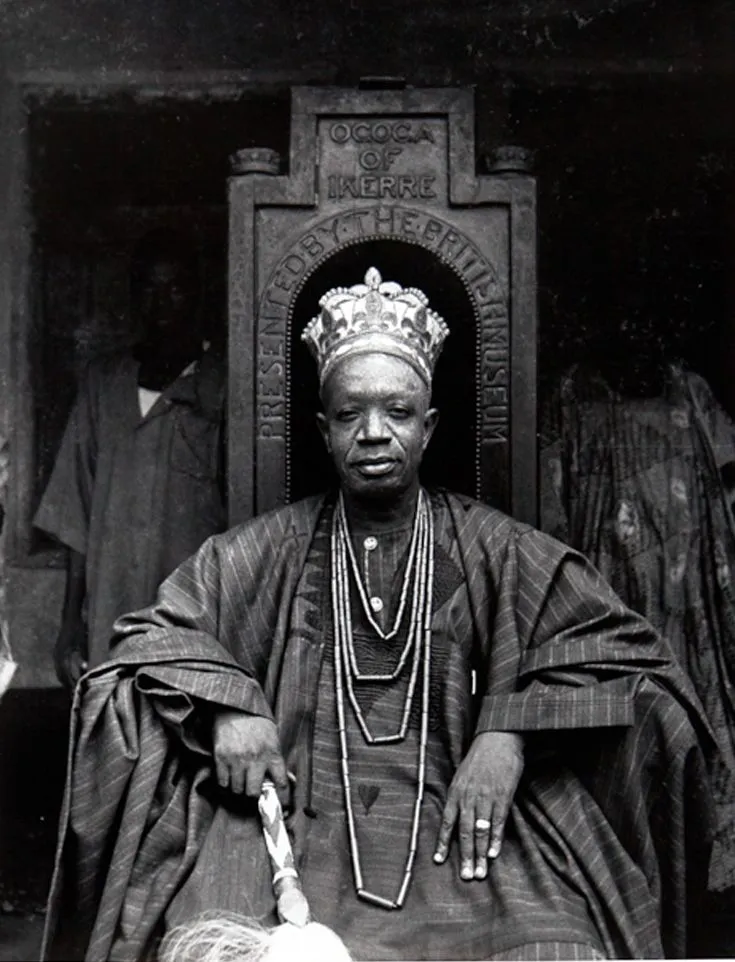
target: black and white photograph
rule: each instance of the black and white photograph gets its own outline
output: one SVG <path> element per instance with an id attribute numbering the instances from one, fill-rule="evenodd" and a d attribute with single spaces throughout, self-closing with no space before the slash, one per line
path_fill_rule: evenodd
<path id="1" fill-rule="evenodd" d="M 735 958 L 735 0 L 0 0 L 0 962 L 580 962 L 604 959 Z"/>

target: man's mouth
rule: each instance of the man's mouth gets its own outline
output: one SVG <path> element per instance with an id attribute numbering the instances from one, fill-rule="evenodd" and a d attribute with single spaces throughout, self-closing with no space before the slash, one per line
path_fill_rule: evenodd
<path id="1" fill-rule="evenodd" d="M 378 477 L 390 473 L 396 463 L 395 459 L 389 458 L 374 458 L 374 459 L 358 461 L 355 465 L 358 471 L 362 474 L 371 477 Z"/>

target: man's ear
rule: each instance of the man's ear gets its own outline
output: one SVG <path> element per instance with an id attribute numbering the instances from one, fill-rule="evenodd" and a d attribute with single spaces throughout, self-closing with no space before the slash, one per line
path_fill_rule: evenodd
<path id="1" fill-rule="evenodd" d="M 428 446 L 437 424 L 439 420 L 439 413 L 436 408 L 429 408 L 429 409 L 424 416 L 424 443 L 421 451 L 425 451 Z"/>
<path id="2" fill-rule="evenodd" d="M 321 412 L 317 412 L 316 417 L 318 427 L 324 441 L 328 453 L 331 453 L 331 444 L 329 434 L 329 426 L 327 418 L 325 414 Z"/>
<path id="3" fill-rule="evenodd" d="M 435 408 L 430 408 L 424 416 L 424 437 L 422 450 L 425 450 L 429 443 L 433 434 L 439 419 L 439 411 Z"/>

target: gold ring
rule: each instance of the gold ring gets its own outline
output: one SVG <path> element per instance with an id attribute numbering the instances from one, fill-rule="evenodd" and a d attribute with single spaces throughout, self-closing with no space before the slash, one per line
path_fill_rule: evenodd
<path id="1" fill-rule="evenodd" d="M 474 823 L 475 829 L 482 831 L 489 831 L 491 827 L 491 821 L 485 818 L 477 818 Z"/>

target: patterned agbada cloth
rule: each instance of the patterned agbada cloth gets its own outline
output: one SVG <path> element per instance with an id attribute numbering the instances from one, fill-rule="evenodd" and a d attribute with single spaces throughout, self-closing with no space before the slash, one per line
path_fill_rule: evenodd
<path id="1" fill-rule="evenodd" d="M 735 674 L 735 531 L 727 486 L 735 466 L 735 427 L 702 378 L 674 364 L 668 366 L 663 393 L 655 397 L 623 398 L 597 373 L 577 367 L 567 373 L 545 413 L 541 454 L 542 528 L 588 556 L 625 602 L 645 616 L 666 638 L 694 684 L 719 744 L 712 784 L 719 817 L 710 872 L 710 889 L 718 891 L 735 885 L 735 702 L 732 691 Z"/>
<path id="2" fill-rule="evenodd" d="M 471 635 L 455 642 L 471 648 L 455 655 L 477 666 L 479 695 L 474 702 L 455 697 L 438 676 L 446 758 L 444 778 L 436 771 L 437 805 L 475 732 L 497 730 L 526 732 L 527 763 L 511 812 L 506 863 L 502 853 L 486 883 L 470 883 L 489 900 L 488 942 L 459 957 L 484 959 L 545 936 L 541 922 L 535 924 L 533 892 L 559 891 L 557 925 L 582 902 L 607 957 L 686 956 L 690 926 L 706 876 L 710 830 L 709 794 L 700 739 L 708 735 L 694 695 L 666 646 L 645 621 L 623 606 L 583 558 L 563 545 L 472 500 L 444 493 L 432 499 L 437 530 L 451 533 L 471 615 Z M 296 778 L 289 828 L 298 861 L 308 845 L 313 817 L 313 742 L 324 659 L 324 636 L 293 618 L 294 602 L 325 504 L 317 498 L 291 505 L 213 538 L 163 584 L 155 606 L 119 621 L 115 660 L 87 675 L 76 692 L 67 788 L 45 937 L 45 958 L 84 958 L 89 961 L 150 959 L 163 926 L 210 909 L 233 910 L 269 921 L 275 908 L 268 859 L 256 810 L 216 786 L 211 756 L 212 711 L 226 706 L 276 720 L 287 766 Z M 349 854 L 337 845 L 330 856 L 343 875 Z M 417 958 L 411 941 L 395 948 L 392 958 Z M 431 905 L 416 909 L 428 920 Z"/>

